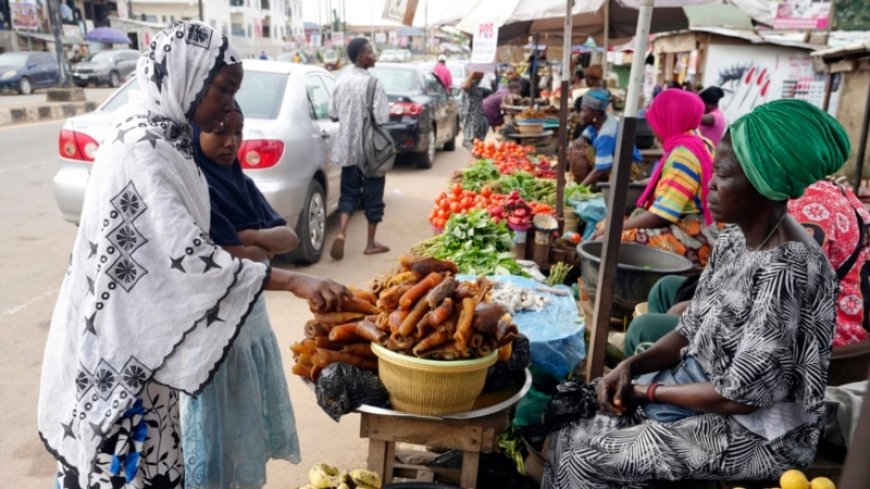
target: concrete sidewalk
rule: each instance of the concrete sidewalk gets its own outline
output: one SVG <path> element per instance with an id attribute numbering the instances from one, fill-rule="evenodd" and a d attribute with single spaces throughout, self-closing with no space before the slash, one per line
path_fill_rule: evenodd
<path id="1" fill-rule="evenodd" d="M 99 103 L 94 101 L 78 101 L 74 102 L 45 102 L 27 103 L 20 105 L 10 105 L 0 107 L 0 127 L 5 126 L 56 119 L 60 119 L 70 117 L 95 110 Z"/>

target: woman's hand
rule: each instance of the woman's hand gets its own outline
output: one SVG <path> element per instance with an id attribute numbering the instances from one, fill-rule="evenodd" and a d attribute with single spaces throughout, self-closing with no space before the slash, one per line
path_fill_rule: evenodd
<path id="1" fill-rule="evenodd" d="M 630 412 L 636 405 L 635 396 L 633 395 L 634 387 L 632 383 L 631 367 L 629 361 L 623 361 L 607 375 L 601 379 L 597 386 L 596 391 L 600 408 L 603 412 L 620 415 Z"/>
<path id="2" fill-rule="evenodd" d="M 351 297 L 351 292 L 344 286 L 330 279 L 322 278 L 304 274 L 296 274 L 296 276 L 291 282 L 291 286 L 290 291 L 300 298 L 308 300 L 311 308 L 312 312 L 333 311 L 341 311 L 343 302 Z"/>

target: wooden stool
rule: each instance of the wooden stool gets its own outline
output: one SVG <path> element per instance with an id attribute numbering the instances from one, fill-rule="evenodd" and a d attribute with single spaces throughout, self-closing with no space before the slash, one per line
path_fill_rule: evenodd
<path id="1" fill-rule="evenodd" d="M 462 420 L 440 420 L 361 413 L 360 437 L 369 439 L 368 468 L 378 473 L 385 484 L 391 482 L 394 476 L 395 463 L 395 446 L 397 442 L 421 445 L 434 444 L 445 448 L 462 450 L 462 466 L 459 483 L 462 489 L 475 489 L 477 481 L 480 453 L 490 453 L 497 450 L 497 439 L 500 433 L 510 425 L 510 409 L 506 409 L 484 417 Z"/>

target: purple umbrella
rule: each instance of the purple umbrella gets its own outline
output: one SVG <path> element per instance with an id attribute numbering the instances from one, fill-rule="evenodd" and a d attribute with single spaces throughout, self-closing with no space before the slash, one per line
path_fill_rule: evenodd
<path id="1" fill-rule="evenodd" d="M 85 35 L 84 40 L 93 42 L 97 42 L 113 44 L 128 44 L 131 42 L 128 36 L 123 32 L 113 28 L 107 27 L 99 27 L 90 31 Z"/>

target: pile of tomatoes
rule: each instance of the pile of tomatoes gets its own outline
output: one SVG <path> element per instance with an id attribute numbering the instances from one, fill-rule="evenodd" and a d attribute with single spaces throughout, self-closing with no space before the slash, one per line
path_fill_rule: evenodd
<path id="1" fill-rule="evenodd" d="M 525 171 L 539 178 L 556 178 L 556 173 L 551 167 L 549 161 L 543 158 L 533 163 L 527 155 L 535 150 L 533 146 L 523 146 L 513 142 L 485 143 L 479 139 L 475 139 L 472 150 L 472 155 L 476 158 L 490 159 L 501 174 L 509 175 L 519 171 Z"/>
<path id="2" fill-rule="evenodd" d="M 459 183 L 453 185 L 448 192 L 443 192 L 436 197 L 434 208 L 427 218 L 433 227 L 441 231 L 452 214 L 463 214 L 476 209 L 484 209 L 496 220 L 506 220 L 513 215 L 514 210 L 518 204 L 517 200 L 518 194 L 510 199 L 508 195 L 494 193 L 490 187 L 484 186 L 479 193 L 465 189 Z M 555 215 L 555 210 L 545 203 L 533 202 L 527 204 L 523 201 L 521 207 L 528 210 L 530 219 L 531 215 L 540 214 Z"/>

